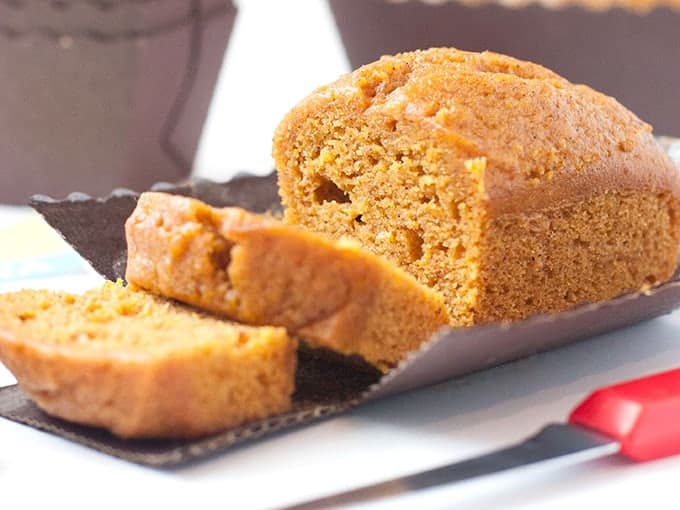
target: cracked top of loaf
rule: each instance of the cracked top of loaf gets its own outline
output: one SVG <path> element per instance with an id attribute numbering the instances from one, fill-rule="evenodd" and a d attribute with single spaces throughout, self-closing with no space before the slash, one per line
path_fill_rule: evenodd
<path id="1" fill-rule="evenodd" d="M 296 131 L 305 125 L 305 119 L 329 114 L 354 115 L 385 125 L 404 123 L 410 126 L 411 139 L 404 140 L 404 144 L 427 143 L 448 148 L 455 156 L 469 162 L 454 171 L 484 171 L 484 186 L 491 214 L 527 212 L 578 200 L 611 189 L 646 189 L 680 195 L 680 183 L 677 170 L 652 135 L 652 128 L 615 100 L 584 85 L 575 85 L 542 66 L 491 52 L 476 53 L 447 48 L 435 48 L 384 57 L 318 89 L 290 112 L 280 125 L 275 136 L 275 153 L 296 135 Z"/>

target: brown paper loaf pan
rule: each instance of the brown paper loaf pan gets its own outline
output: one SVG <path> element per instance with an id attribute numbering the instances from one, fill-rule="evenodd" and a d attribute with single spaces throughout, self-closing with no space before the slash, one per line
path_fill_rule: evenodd
<path id="1" fill-rule="evenodd" d="M 660 7 L 644 11 L 619 8 L 597 9 L 583 7 L 604 3 L 593 0 L 545 0 L 544 4 L 562 3 L 558 9 L 523 0 L 499 2 L 470 0 L 466 2 L 454 0 L 329 0 L 337 24 L 351 64 L 355 67 L 371 62 L 382 55 L 435 46 L 450 46 L 473 51 L 489 50 L 507 54 L 544 65 L 575 83 L 584 83 L 617 99 L 660 132 L 680 136 L 680 102 L 677 95 L 680 90 L 680 8 Z M 657 2 L 636 2 L 641 5 L 662 5 L 664 0 Z"/>
<path id="2" fill-rule="evenodd" d="M 24 204 L 32 194 L 41 192 L 61 196 L 76 188 L 94 195 L 103 195 L 119 185 L 143 190 L 161 180 L 177 181 L 189 174 L 225 51 L 236 12 L 231 0 L 6 0 L 0 2 L 0 164 L 0 203 Z"/>
<path id="3" fill-rule="evenodd" d="M 459 377 L 626 326 L 667 313 L 680 305 L 680 270 L 671 280 L 643 293 L 626 294 L 606 302 L 585 305 L 558 314 L 542 315 L 511 323 L 443 330 L 394 370 L 383 377 L 354 360 L 334 359 L 326 354 L 308 350 L 300 351 L 293 410 L 288 413 L 232 429 L 203 439 L 174 441 L 121 440 L 101 430 L 69 423 L 49 416 L 41 411 L 14 385 L 0 389 L 0 416 L 46 431 L 128 461 L 154 466 L 172 466 L 203 458 L 249 440 L 309 423 L 344 412 L 364 402 Z M 106 198 L 96 199 L 80 193 L 71 195 L 62 201 L 36 196 L 31 205 L 100 273 L 110 279 L 122 277 L 125 271 L 126 250 L 123 224 L 136 205 L 137 194 L 128 190 L 119 190 Z M 239 177 L 225 184 L 197 181 L 181 186 L 162 184 L 155 189 L 197 197 L 216 206 L 240 205 L 255 211 L 275 211 L 280 208 L 274 174 L 266 177 Z M 662 144 L 680 167 L 680 141 L 665 139 Z"/>

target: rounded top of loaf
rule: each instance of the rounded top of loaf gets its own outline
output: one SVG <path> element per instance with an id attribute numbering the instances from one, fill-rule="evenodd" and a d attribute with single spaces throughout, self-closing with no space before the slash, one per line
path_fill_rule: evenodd
<path id="1" fill-rule="evenodd" d="M 278 162 L 284 159 L 283 152 L 307 119 L 326 115 L 365 120 L 367 125 L 404 123 L 410 126 L 407 143 L 422 142 L 445 147 L 457 158 L 476 162 L 452 171 L 484 171 L 484 189 L 489 197 L 490 209 L 498 214 L 539 209 L 610 189 L 648 189 L 680 195 L 680 183 L 677 170 L 652 136 L 652 128 L 615 100 L 584 85 L 576 85 L 542 66 L 491 52 L 475 53 L 449 48 L 435 48 L 389 56 L 364 66 L 317 90 L 291 111 L 278 127 L 273 151 Z"/>

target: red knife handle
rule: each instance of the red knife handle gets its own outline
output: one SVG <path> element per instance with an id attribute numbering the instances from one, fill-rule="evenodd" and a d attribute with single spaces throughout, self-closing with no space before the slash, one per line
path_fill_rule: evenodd
<path id="1" fill-rule="evenodd" d="M 622 454 L 636 461 L 645 461 L 673 455 L 680 454 L 680 368 L 670 371 L 599 389 L 594 392 L 573 410 L 569 418 L 570 423 L 593 429 L 620 442 Z"/>

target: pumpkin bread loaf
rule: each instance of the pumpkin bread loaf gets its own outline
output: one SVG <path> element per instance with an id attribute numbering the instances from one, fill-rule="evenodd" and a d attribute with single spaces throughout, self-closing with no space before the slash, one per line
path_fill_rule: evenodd
<path id="1" fill-rule="evenodd" d="M 675 269 L 680 229 L 680 184 L 677 170 L 658 146 L 647 125 L 613 99 L 582 85 L 575 85 L 541 66 L 493 53 L 473 53 L 441 48 L 384 57 L 316 91 L 295 107 L 281 122 L 274 139 L 274 152 L 286 222 L 333 237 L 356 239 L 362 246 L 393 261 L 445 297 L 454 324 L 465 325 L 523 318 L 539 312 L 556 312 L 584 302 L 594 302 L 650 286 L 670 277 Z"/>
<path id="2" fill-rule="evenodd" d="M 195 199 L 161 193 L 143 193 L 135 210 L 126 223 L 128 254 L 126 278 L 130 283 L 148 290 L 248 324 L 282 326 L 315 347 L 327 348 L 346 355 L 358 355 L 381 370 L 388 370 L 450 320 L 442 296 L 418 283 L 415 279 L 390 263 L 358 247 L 355 242 L 335 242 L 281 223 L 274 219 L 249 213 L 239 208 L 213 208 Z"/>
<path id="3" fill-rule="evenodd" d="M 284 412 L 290 408 L 296 364 L 296 344 L 282 328 L 252 328 L 209 317 L 141 291 L 133 291 L 119 284 L 107 283 L 102 287 L 78 296 L 60 292 L 27 290 L 0 295 L 0 359 L 15 376 L 24 392 L 49 414 L 71 421 L 104 428 L 121 437 L 192 437 L 206 435 L 249 421 Z"/>

